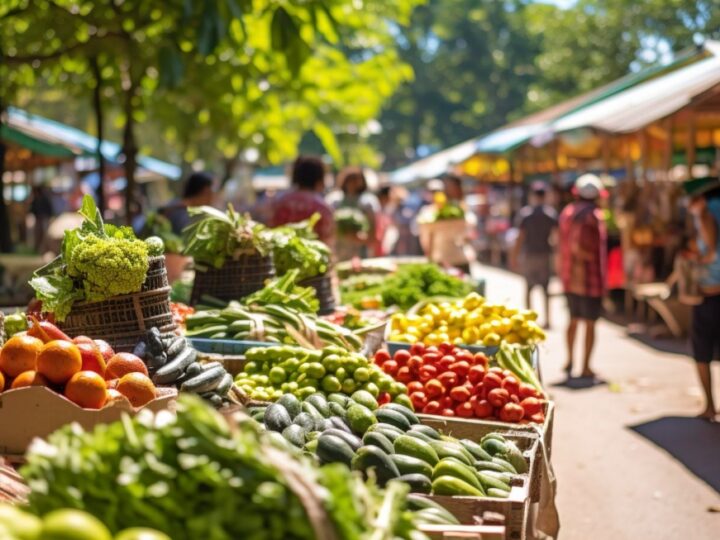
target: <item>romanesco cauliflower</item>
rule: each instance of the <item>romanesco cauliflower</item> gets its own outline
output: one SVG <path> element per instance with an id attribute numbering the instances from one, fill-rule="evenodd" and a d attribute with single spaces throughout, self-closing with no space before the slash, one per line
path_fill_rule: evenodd
<path id="1" fill-rule="evenodd" d="M 81 279 L 87 301 L 101 301 L 113 296 L 138 292 L 146 278 L 148 267 L 148 245 L 141 240 L 121 238 L 103 238 L 93 235 L 89 235 L 73 249 L 67 262 L 67 273 L 72 277 Z"/>

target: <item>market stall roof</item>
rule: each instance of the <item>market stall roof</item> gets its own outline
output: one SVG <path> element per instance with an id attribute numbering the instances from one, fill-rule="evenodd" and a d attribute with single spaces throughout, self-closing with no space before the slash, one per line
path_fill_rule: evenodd
<path id="1" fill-rule="evenodd" d="M 655 78 L 634 85 L 619 93 L 563 117 L 553 123 L 553 131 L 560 132 L 589 127 L 615 133 L 625 133 L 634 131 L 663 118 L 687 106 L 695 97 L 720 84 L 720 42 L 706 42 L 704 48 L 710 56 Z"/>
<path id="2" fill-rule="evenodd" d="M 476 153 L 476 145 L 477 139 L 472 139 L 442 151 L 433 154 L 390 173 L 390 181 L 395 184 L 406 184 L 416 180 L 430 179 L 446 173 L 453 164 L 459 163 L 467 159 Z"/>
<path id="3" fill-rule="evenodd" d="M 66 153 L 63 157 L 70 158 L 74 156 L 94 156 L 97 149 L 97 138 L 79 129 L 12 107 L 8 109 L 7 124 L 3 126 L 2 136 L 15 143 L 42 154 L 44 152 L 61 152 L 63 148 Z M 147 156 L 140 155 L 137 162 L 141 167 L 154 174 L 175 180 L 180 178 L 182 170 L 178 166 Z M 117 163 L 122 150 L 119 144 L 109 141 L 103 141 L 101 148 L 104 158 L 110 162 Z"/>

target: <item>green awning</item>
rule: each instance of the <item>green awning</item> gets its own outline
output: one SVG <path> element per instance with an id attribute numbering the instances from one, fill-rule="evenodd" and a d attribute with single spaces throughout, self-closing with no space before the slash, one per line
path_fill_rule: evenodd
<path id="1" fill-rule="evenodd" d="M 73 151 L 65 146 L 56 144 L 36 138 L 21 132 L 4 124 L 0 126 L 0 139 L 29 150 L 35 154 L 48 157 L 64 159 L 71 159 L 76 156 Z"/>

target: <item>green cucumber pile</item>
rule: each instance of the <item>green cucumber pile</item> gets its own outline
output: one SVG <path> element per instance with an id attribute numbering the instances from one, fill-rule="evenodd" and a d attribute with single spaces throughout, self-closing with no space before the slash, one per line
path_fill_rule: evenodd
<path id="1" fill-rule="evenodd" d="M 303 399 L 317 392 L 326 394 L 340 392 L 350 395 L 359 390 L 365 390 L 372 396 L 384 402 L 391 401 L 410 404 L 405 385 L 396 381 L 360 353 L 348 352 L 343 346 L 331 345 L 319 350 L 287 346 L 261 347 L 249 349 L 245 354 L 247 361 L 242 372 L 237 375 L 235 382 L 238 388 L 255 401 L 275 401 L 284 394 L 289 393 Z"/>
<path id="2" fill-rule="evenodd" d="M 349 397 L 339 393 L 333 393 L 326 397 L 318 393 L 307 396 L 303 401 L 291 394 L 285 394 L 269 406 L 250 407 L 251 416 L 290 444 L 316 456 L 321 463 L 341 463 L 374 479 L 381 486 L 392 480 L 399 480 L 409 485 L 412 493 L 457 496 L 508 498 L 514 478 L 528 472 L 527 461 L 516 445 L 499 434 L 488 434 L 478 443 L 465 439 L 460 440 L 442 435 L 432 427 L 421 424 L 411 409 L 396 403 L 381 405 L 367 391 L 358 391 Z"/>

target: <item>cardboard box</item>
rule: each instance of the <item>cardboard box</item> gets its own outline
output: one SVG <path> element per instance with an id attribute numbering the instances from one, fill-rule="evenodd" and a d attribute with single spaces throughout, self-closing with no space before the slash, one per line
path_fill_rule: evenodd
<path id="1" fill-rule="evenodd" d="M 81 425 L 84 429 L 89 430 L 100 424 L 119 421 L 123 413 L 134 414 L 143 409 L 148 409 L 154 412 L 173 408 L 177 395 L 177 390 L 173 388 L 158 388 L 158 397 L 140 409 L 134 409 L 127 400 L 119 400 L 99 410 L 83 409 L 63 396 L 46 387 L 37 386 L 9 390 L 0 394 L 0 454 L 10 456 L 22 456 L 35 437 L 46 437 L 64 425 L 75 422 Z"/>

